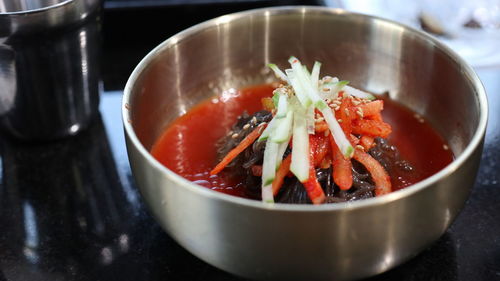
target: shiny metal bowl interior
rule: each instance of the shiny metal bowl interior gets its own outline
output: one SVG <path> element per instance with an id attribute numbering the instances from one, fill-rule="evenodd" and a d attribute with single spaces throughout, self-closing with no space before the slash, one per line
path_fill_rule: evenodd
<path id="1" fill-rule="evenodd" d="M 29 11 L 34 11 L 62 4 L 63 3 L 73 1 L 71 0 L 18 0 L 14 1 L 10 0 L 0 0 L 0 13 L 24 12 Z"/>
<path id="2" fill-rule="evenodd" d="M 469 66 L 449 49 L 427 35 L 399 24 L 374 17 L 321 7 L 281 7 L 255 10 L 223 16 L 190 28 L 168 39 L 148 54 L 135 69 L 126 85 L 123 103 L 123 118 L 131 166 L 141 192 L 152 213 L 165 230 L 185 248 L 208 263 L 235 274 L 255 279 L 324 280 L 350 280 L 373 275 L 387 270 L 413 257 L 444 233 L 462 207 L 473 184 L 481 155 L 487 117 L 487 104 L 485 92 L 477 76 Z M 382 197 L 349 203 L 312 206 L 277 204 L 272 206 L 215 192 L 189 182 L 158 163 L 148 152 L 155 141 L 171 121 L 188 111 L 190 107 L 225 90 L 269 81 L 271 76 L 265 69 L 266 63 L 273 62 L 285 67 L 289 55 L 295 55 L 309 65 L 315 60 L 323 62 L 322 73 L 331 73 L 348 80 L 357 87 L 376 93 L 389 92 L 390 97 L 426 117 L 449 143 L 457 159 L 439 173 L 417 184 Z"/>

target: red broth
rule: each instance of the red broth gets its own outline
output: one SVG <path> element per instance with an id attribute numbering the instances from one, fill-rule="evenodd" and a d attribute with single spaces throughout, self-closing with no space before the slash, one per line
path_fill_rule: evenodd
<path id="1" fill-rule="evenodd" d="M 244 187 L 239 180 L 224 172 L 211 176 L 209 172 L 217 163 L 216 142 L 226 134 L 245 109 L 250 115 L 262 109 L 261 98 L 272 96 L 273 85 L 260 85 L 236 91 L 229 91 L 218 97 L 203 102 L 192 109 L 186 114 L 175 120 L 153 146 L 151 153 L 160 162 L 168 168 L 187 179 L 211 189 L 238 196 L 245 197 Z M 430 125 L 407 108 L 388 99 L 384 99 L 384 109 L 382 113 L 384 121 L 392 125 L 392 132 L 388 139 L 391 143 L 397 147 L 402 158 L 406 160 L 415 168 L 415 172 L 402 174 L 391 174 L 392 188 L 397 190 L 427 178 L 442 169 L 453 160 L 453 155 L 444 141 Z"/>

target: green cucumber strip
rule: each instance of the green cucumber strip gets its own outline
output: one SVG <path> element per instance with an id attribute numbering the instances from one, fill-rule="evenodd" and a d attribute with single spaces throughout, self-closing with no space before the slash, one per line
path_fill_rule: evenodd
<path id="1" fill-rule="evenodd" d="M 314 87 L 313 89 L 312 85 L 310 75 L 306 72 L 300 63 L 296 58 L 292 57 L 289 61 L 292 67 L 293 73 L 297 76 L 299 83 L 304 90 L 304 91 L 312 101 L 315 105 L 320 103 L 319 102 L 324 100 L 319 96 L 318 89 L 318 87 Z"/>
<path id="2" fill-rule="evenodd" d="M 305 65 L 302 65 L 302 69 L 305 74 L 306 75 L 309 80 L 311 76 L 311 74 Z"/>
<path id="3" fill-rule="evenodd" d="M 299 80 L 296 74 L 293 70 L 287 70 L 287 74 L 289 78 L 290 82 L 290 84 L 293 88 L 295 93 L 295 95 L 304 108 L 307 108 L 310 104 L 311 106 L 311 100 L 304 89 Z"/>
<path id="4" fill-rule="evenodd" d="M 320 91 L 325 94 L 336 94 L 344 88 L 349 82 L 350 81 L 344 80 L 341 81 L 324 83 L 321 88 Z M 327 89 L 327 91 L 324 90 Z"/>
<path id="5" fill-rule="evenodd" d="M 300 108 L 294 113 L 293 132 L 293 136 L 292 143 L 293 147 L 292 152 L 292 157 L 290 169 L 295 176 L 302 182 L 308 181 L 309 175 L 309 137 L 307 129 L 305 114 L 304 110 Z"/>
<path id="6" fill-rule="evenodd" d="M 265 147 L 263 160 L 262 173 L 262 182 L 263 186 L 270 184 L 274 180 L 276 172 L 276 164 L 278 149 L 278 144 L 268 139 Z"/>
<path id="7" fill-rule="evenodd" d="M 279 99 L 281 95 L 279 91 L 278 90 L 274 90 L 273 92 L 273 96 L 272 97 L 273 103 L 276 109 L 278 107 Z"/>
<path id="8" fill-rule="evenodd" d="M 262 133 L 258 140 L 259 141 L 266 141 L 270 135 L 274 130 L 278 122 L 277 118 L 273 118 L 269 123 Z"/>
<path id="9" fill-rule="evenodd" d="M 348 84 L 349 84 L 349 81 L 347 80 L 343 80 L 336 82 L 336 86 L 342 88 Z"/>
<path id="10" fill-rule="evenodd" d="M 361 98 L 370 100 L 374 100 L 375 98 L 375 96 L 366 92 L 360 90 L 346 85 L 345 87 L 344 85 L 344 92 L 348 94 L 349 95 Z"/>
<path id="11" fill-rule="evenodd" d="M 311 79 L 311 86 L 315 89 L 317 89 L 319 84 L 318 85 L 319 77 L 320 73 L 321 63 L 317 61 L 315 61 L 311 74 L 310 81 Z"/>
<path id="12" fill-rule="evenodd" d="M 286 114 L 285 118 L 281 119 L 278 125 L 272 134 L 270 139 L 274 142 L 279 143 L 285 142 L 286 140 L 290 138 L 292 131 L 292 125 L 294 113 L 293 110 L 289 110 Z"/>
<path id="13" fill-rule="evenodd" d="M 331 110 L 329 108 L 321 111 L 326 122 L 333 136 L 335 142 L 344 156 L 347 158 L 351 158 L 354 152 L 354 150 L 352 146 L 346 137 L 342 129 L 338 123 Z"/>
<path id="14" fill-rule="evenodd" d="M 288 79 L 284 72 L 280 70 L 276 64 L 271 63 L 267 65 L 274 71 L 274 72 L 277 77 L 282 80 L 288 82 Z"/>
<path id="15" fill-rule="evenodd" d="M 306 116 L 307 132 L 310 134 L 315 134 L 315 109 L 313 106 L 309 106 L 311 107 L 308 107 L 306 112 Z"/>
<path id="16" fill-rule="evenodd" d="M 276 170 L 279 168 L 282 162 L 284 153 L 286 152 L 286 150 L 288 147 L 291 135 L 290 136 L 286 141 L 285 141 L 279 144 L 277 157 Z"/>
<path id="17" fill-rule="evenodd" d="M 279 118 L 283 118 L 285 117 L 287 113 L 288 97 L 284 94 L 280 94 L 278 101 L 277 108 L 276 117 Z"/>
<path id="18" fill-rule="evenodd" d="M 272 185 L 270 184 L 266 185 L 264 185 L 263 184 L 261 193 L 262 197 L 262 202 L 271 204 L 274 203 L 274 199 L 272 189 Z"/>
<path id="19" fill-rule="evenodd" d="M 320 111 L 322 110 L 326 110 L 324 109 L 328 108 L 328 106 L 324 100 L 321 99 L 319 100 L 315 103 L 315 107 L 319 109 Z"/>

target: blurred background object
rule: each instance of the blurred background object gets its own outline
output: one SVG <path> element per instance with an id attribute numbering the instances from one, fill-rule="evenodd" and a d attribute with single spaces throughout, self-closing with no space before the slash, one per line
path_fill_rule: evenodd
<path id="1" fill-rule="evenodd" d="M 76 134 L 86 127 L 98 112 L 99 92 L 100 16 L 102 0 L 0 0 L 0 124 L 3 131 L 19 139 L 31 141 L 36 140 L 51 140 Z"/>
<path id="2" fill-rule="evenodd" d="M 433 35 L 457 52 L 471 65 L 476 68 L 495 67 L 500 65 L 500 53 L 498 49 L 500 45 L 500 0 L 476 0 L 472 1 L 466 0 L 404 0 L 400 1 L 396 0 L 325 0 L 325 5 L 343 8 L 351 11 L 374 15 L 400 22 L 425 31 Z"/>

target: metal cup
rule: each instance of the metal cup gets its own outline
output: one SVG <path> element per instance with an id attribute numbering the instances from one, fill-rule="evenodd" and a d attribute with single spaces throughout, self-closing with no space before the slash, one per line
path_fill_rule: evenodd
<path id="1" fill-rule="evenodd" d="M 24 140 L 50 140 L 73 135 L 86 128 L 98 111 L 99 97 L 99 58 L 100 48 L 99 17 L 102 0 L 0 0 L 0 128 L 11 136 Z"/>

